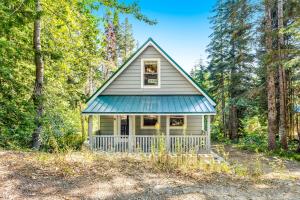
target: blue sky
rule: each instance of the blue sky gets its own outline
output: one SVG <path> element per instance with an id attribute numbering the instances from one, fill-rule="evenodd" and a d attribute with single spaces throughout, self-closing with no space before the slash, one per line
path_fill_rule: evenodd
<path id="1" fill-rule="evenodd" d="M 151 26 L 137 20 L 132 16 L 128 16 L 130 22 L 133 26 L 133 33 L 135 38 L 141 46 L 150 36 L 184 69 L 189 73 L 195 63 L 199 61 L 200 57 L 205 63 L 207 59 L 207 54 L 205 50 L 209 42 L 209 36 L 213 30 L 210 29 L 209 18 L 212 14 L 211 12 L 216 0 L 188 0 L 184 1 L 172 0 L 139 0 L 138 2 L 141 8 L 141 12 L 150 18 L 158 20 L 158 25 Z M 126 2 L 131 2 L 134 0 L 123 0 Z"/>
<path id="2" fill-rule="evenodd" d="M 172 0 L 139 0 L 139 4 L 142 12 L 150 18 L 154 18 L 158 20 L 158 24 L 154 26 L 150 26 L 142 22 L 140 22 L 130 17 L 129 18 L 133 26 L 134 37 L 138 40 L 140 45 L 150 37 L 151 37 L 180 65 L 189 73 L 195 63 L 201 58 L 206 61 L 207 54 L 205 50 L 209 42 L 209 36 L 211 32 L 208 16 L 209 18 L 212 14 L 211 12 L 215 3 L 215 0 L 188 0 L 184 1 Z"/>

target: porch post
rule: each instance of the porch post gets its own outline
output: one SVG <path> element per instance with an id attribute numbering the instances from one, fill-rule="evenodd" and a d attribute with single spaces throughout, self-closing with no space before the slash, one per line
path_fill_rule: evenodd
<path id="1" fill-rule="evenodd" d="M 207 150 L 210 151 L 211 146 L 210 142 L 210 138 L 211 132 L 210 134 L 211 130 L 211 117 L 209 114 L 207 117 Z"/>
<path id="2" fill-rule="evenodd" d="M 166 148 L 169 153 L 170 151 L 170 117 L 168 114 L 166 117 Z"/>
<path id="3" fill-rule="evenodd" d="M 88 130 L 89 144 L 90 148 L 93 149 L 93 117 L 94 116 L 90 115 L 88 117 Z"/>
<path id="4" fill-rule="evenodd" d="M 135 117 L 136 116 L 132 115 L 130 116 L 129 117 L 129 131 L 128 144 L 128 148 L 129 152 L 133 152 L 134 137 L 135 133 Z"/>

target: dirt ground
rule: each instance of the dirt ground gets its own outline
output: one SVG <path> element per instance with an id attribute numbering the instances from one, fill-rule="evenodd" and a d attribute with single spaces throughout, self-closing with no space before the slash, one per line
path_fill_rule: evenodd
<path id="1" fill-rule="evenodd" d="M 30 152 L 0 151 L 0 199 L 121 199 L 166 199 L 170 200 L 189 199 L 266 199 L 300 199 L 300 162 L 286 161 L 275 158 L 267 158 L 256 154 L 238 150 L 227 146 L 225 153 L 229 152 L 228 157 L 229 163 L 233 166 L 244 166 L 244 167 L 260 165 L 262 170 L 256 178 L 238 176 L 237 174 L 209 172 L 209 173 L 199 170 L 194 170 L 191 172 L 183 172 L 175 170 L 168 172 L 153 167 L 150 161 L 145 161 L 145 158 L 141 159 L 132 157 L 83 154 L 79 152 L 75 152 L 67 155 L 58 155 L 56 156 L 47 154 Z"/>

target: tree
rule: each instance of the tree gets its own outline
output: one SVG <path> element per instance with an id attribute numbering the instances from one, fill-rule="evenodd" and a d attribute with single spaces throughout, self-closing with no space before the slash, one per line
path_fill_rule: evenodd
<path id="1" fill-rule="evenodd" d="M 226 81 L 228 76 L 227 61 L 226 63 L 227 56 L 227 52 L 228 40 L 227 35 L 226 12 L 225 4 L 224 0 L 218 0 L 213 11 L 215 14 L 211 19 L 210 23 L 212 24 L 213 33 L 210 35 L 211 41 L 208 46 L 207 52 L 210 53 L 208 57 L 210 60 L 208 67 L 209 74 L 211 83 L 210 91 L 216 99 L 221 99 L 221 105 L 218 105 L 219 108 L 218 111 L 221 112 L 221 132 L 223 132 L 225 136 L 227 135 L 226 120 L 226 115 L 227 87 L 227 83 Z"/>
<path id="2" fill-rule="evenodd" d="M 252 7 L 247 0 L 233 0 L 221 1 L 221 0 L 217 2 L 215 10 L 216 14 L 211 22 L 213 25 L 213 33 L 211 36 L 212 40 L 208 48 L 210 62 L 208 68 L 213 87 L 211 90 L 215 97 L 217 94 L 221 100 L 222 126 L 222 130 L 225 134 L 228 126 L 228 134 L 231 139 L 237 139 L 239 129 L 241 128 L 240 121 L 243 117 L 245 110 L 246 92 L 252 84 L 251 76 L 252 70 L 253 55 L 251 53 L 251 43 L 252 38 L 251 34 L 252 28 L 250 20 L 251 20 Z M 226 110 L 228 110 L 228 114 L 226 114 Z"/>
<path id="3" fill-rule="evenodd" d="M 272 63 L 273 53 L 273 49 L 272 28 L 273 30 L 272 23 L 272 0 L 265 0 L 264 4 L 265 8 L 265 33 L 266 43 L 265 41 L 266 49 L 266 62 L 265 62 L 267 69 L 267 82 L 268 104 L 268 144 L 269 150 L 274 150 L 276 147 L 275 135 L 276 131 L 276 107 L 275 86 L 275 73 L 274 66 Z"/>
<path id="4" fill-rule="evenodd" d="M 34 31 L 33 35 L 34 35 L 33 41 L 34 41 L 35 62 L 36 70 L 35 85 L 33 95 L 33 101 L 35 106 L 36 112 L 35 123 L 36 127 L 32 135 L 32 138 L 33 142 L 32 147 L 35 149 L 39 149 L 41 144 L 40 137 L 42 130 L 42 120 L 44 109 L 43 91 L 44 69 L 44 65 L 42 53 L 41 40 L 41 24 L 42 8 L 40 0 L 35 0 L 36 18 L 35 16 L 34 27 Z"/>
<path id="5" fill-rule="evenodd" d="M 284 69 L 283 62 L 284 57 L 283 53 L 284 43 L 284 37 L 282 33 L 281 32 L 283 28 L 283 2 L 282 0 L 278 0 L 278 11 L 277 9 L 278 15 L 278 53 L 279 65 L 278 69 L 279 75 L 279 107 L 280 105 L 279 112 L 279 135 L 281 144 L 284 149 L 288 149 L 287 142 L 287 132 L 286 134 L 287 129 L 287 125 L 286 121 L 287 117 L 286 112 L 287 107 L 286 104 L 287 91 L 286 80 L 286 70 Z"/>
<path id="6" fill-rule="evenodd" d="M 63 150 L 69 148 L 80 148 L 85 136 L 84 121 L 80 114 L 82 104 L 93 91 L 87 87 L 92 84 L 93 88 L 100 86 L 103 79 L 99 64 L 105 59 L 103 55 L 106 46 L 101 46 L 103 33 L 100 31 L 103 26 L 102 20 L 93 15 L 93 11 L 102 7 L 107 7 L 118 10 L 124 14 L 132 14 L 137 18 L 150 24 L 155 24 L 156 20 L 151 20 L 141 13 L 137 3 L 127 4 L 116 1 L 86 1 L 82 2 L 77 0 L 64 1 L 58 0 L 35 0 L 36 4 L 32 4 L 32 1 L 17 1 L 3 0 L 0 4 L 1 19 L 0 24 L 0 114 L 0 147 L 25 147 L 34 146 L 43 150 L 52 151 Z M 43 65 L 47 66 L 43 72 Z M 34 50 L 31 49 L 34 41 Z"/>
<path id="7" fill-rule="evenodd" d="M 133 36 L 132 30 L 132 26 L 129 22 L 128 18 L 126 17 L 124 22 L 121 24 L 120 33 L 119 49 L 120 51 L 120 58 L 123 64 L 126 61 L 129 56 L 133 53 L 135 46 L 135 40 Z"/>

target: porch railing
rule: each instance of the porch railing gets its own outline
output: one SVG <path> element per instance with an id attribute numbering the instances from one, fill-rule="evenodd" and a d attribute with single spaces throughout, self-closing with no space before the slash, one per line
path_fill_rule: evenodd
<path id="1" fill-rule="evenodd" d="M 147 153 L 155 153 L 165 151 L 172 153 L 197 153 L 206 152 L 209 148 L 207 144 L 207 135 L 198 135 L 176 136 L 172 135 L 168 137 L 164 136 L 150 135 L 121 136 L 107 135 L 93 135 L 93 141 L 92 148 L 97 151 L 112 152 L 124 152 Z"/>

